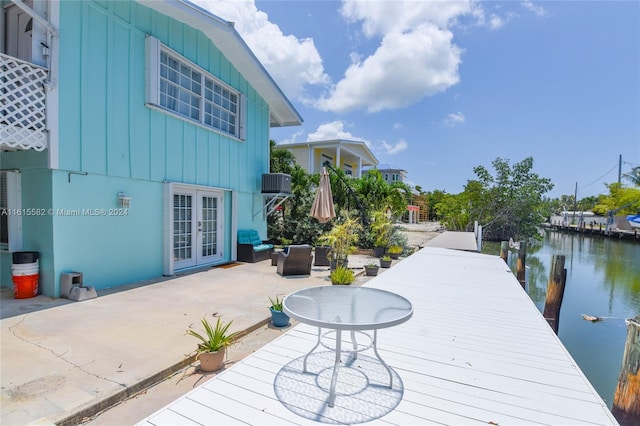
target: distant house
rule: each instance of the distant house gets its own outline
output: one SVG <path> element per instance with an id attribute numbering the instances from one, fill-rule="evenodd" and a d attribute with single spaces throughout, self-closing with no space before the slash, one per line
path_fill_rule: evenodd
<path id="1" fill-rule="evenodd" d="M 348 175 L 356 177 L 361 177 L 365 167 L 374 167 L 378 164 L 378 160 L 365 143 L 361 141 L 339 140 L 314 141 L 295 143 L 281 144 L 276 147 L 286 149 L 293 153 L 299 165 L 309 173 L 321 173 L 324 162 L 328 162 L 332 167 L 341 169 Z"/>
<path id="2" fill-rule="evenodd" d="M 404 182 L 406 179 L 407 174 L 406 170 L 387 164 L 379 164 L 375 168 L 381 173 L 382 177 L 387 183 Z M 373 168 L 367 168 L 365 171 L 371 170 Z"/>
<path id="3" fill-rule="evenodd" d="M 40 293 L 56 297 L 61 293 L 59 279 L 61 272 L 82 271 L 85 284 L 100 289 L 176 273 L 187 269 L 235 260 L 237 229 L 254 228 L 266 239 L 266 220 L 260 212 L 264 199 L 261 193 L 261 176 L 269 171 L 270 127 L 300 125 L 303 120 L 231 24 L 185 0 L 96 1 L 2 0 L 0 70 L 2 93 L 0 100 L 1 197 L 0 214 L 0 284 L 5 287 L 12 287 L 12 252 L 37 251 L 40 256 Z"/>

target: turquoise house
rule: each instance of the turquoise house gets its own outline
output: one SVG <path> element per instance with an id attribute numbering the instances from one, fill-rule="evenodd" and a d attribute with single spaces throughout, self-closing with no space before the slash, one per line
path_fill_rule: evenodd
<path id="1" fill-rule="evenodd" d="M 269 133 L 271 127 L 301 125 L 301 117 L 230 23 L 185 0 L 103 1 L 1 0 L 0 77 L 3 85 L 0 100 L 0 278 L 2 287 L 12 287 L 12 252 L 39 251 L 40 293 L 58 298 L 61 272 L 83 272 L 84 284 L 102 289 L 236 260 L 237 229 L 255 229 L 266 239 L 265 196 L 261 191 L 261 174 L 269 172 Z"/>

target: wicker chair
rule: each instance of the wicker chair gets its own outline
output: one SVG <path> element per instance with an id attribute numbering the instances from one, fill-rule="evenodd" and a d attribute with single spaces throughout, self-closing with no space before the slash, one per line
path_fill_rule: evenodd
<path id="1" fill-rule="evenodd" d="M 287 252 L 279 252 L 277 262 L 277 273 L 283 276 L 290 275 L 309 275 L 311 272 L 311 267 L 313 258 L 312 251 L 312 247 L 308 245 L 290 245 Z"/>

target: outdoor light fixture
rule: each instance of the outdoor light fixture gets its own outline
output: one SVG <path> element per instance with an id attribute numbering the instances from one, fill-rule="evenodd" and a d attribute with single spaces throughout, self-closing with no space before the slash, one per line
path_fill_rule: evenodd
<path id="1" fill-rule="evenodd" d="M 118 192 L 118 206 L 121 208 L 128 208 L 130 207 L 131 197 L 127 196 L 124 192 Z"/>

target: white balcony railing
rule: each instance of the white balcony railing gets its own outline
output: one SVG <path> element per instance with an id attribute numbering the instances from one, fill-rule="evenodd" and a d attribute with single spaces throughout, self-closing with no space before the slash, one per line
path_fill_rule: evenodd
<path id="1" fill-rule="evenodd" d="M 46 69 L 8 55 L 0 53 L 0 150 L 22 150 L 33 149 L 37 151 L 41 151 L 47 148 L 46 116 L 45 110 L 46 104 L 45 85 L 48 73 Z"/>

